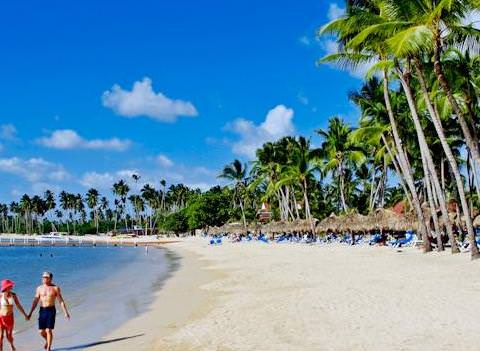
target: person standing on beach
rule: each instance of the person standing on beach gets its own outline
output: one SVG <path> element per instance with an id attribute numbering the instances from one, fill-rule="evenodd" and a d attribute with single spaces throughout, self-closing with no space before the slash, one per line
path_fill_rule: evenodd
<path id="1" fill-rule="evenodd" d="M 16 350 L 14 343 L 13 333 L 14 325 L 14 306 L 16 306 L 21 313 L 28 319 L 28 317 L 23 308 L 16 294 L 12 290 L 15 284 L 13 281 L 6 279 L 1 281 L 0 306 L 0 351 L 4 350 L 3 349 L 3 339 L 5 334 L 7 339 L 11 346 L 12 351 Z"/>
<path id="2" fill-rule="evenodd" d="M 48 351 L 51 351 L 53 340 L 53 331 L 55 326 L 56 312 L 55 302 L 58 300 L 62 309 L 66 319 L 69 320 L 70 316 L 63 298 L 60 287 L 52 283 L 53 275 L 51 272 L 44 272 L 42 275 L 42 285 L 37 288 L 30 312 L 28 318 L 30 319 L 33 312 L 40 301 L 40 307 L 38 323 L 40 335 L 45 339 L 45 344 L 44 348 Z"/>

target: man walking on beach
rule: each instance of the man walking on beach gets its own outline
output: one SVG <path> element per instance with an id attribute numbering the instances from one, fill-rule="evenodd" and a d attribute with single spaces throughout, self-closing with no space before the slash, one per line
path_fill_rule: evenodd
<path id="1" fill-rule="evenodd" d="M 55 324 L 56 312 L 55 303 L 57 298 L 63 311 L 66 319 L 69 320 L 70 316 L 61 293 L 60 287 L 52 283 L 53 275 L 51 272 L 44 272 L 42 275 L 42 285 L 37 288 L 30 312 L 28 316 L 29 319 L 40 301 L 40 307 L 38 323 L 40 335 L 45 339 L 45 344 L 44 348 L 48 351 L 51 351 L 53 340 L 53 332 Z"/>

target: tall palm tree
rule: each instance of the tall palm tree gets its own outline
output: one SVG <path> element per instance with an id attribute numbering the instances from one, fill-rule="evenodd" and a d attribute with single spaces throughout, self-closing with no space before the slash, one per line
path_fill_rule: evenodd
<path id="1" fill-rule="evenodd" d="M 244 205 L 243 194 L 247 188 L 247 165 L 242 163 L 239 159 L 235 159 L 232 163 L 225 166 L 223 170 L 219 176 L 221 178 L 227 179 L 233 182 L 234 190 L 234 198 L 238 199 L 239 205 L 241 210 L 243 223 L 245 228 L 247 227 L 246 221 Z"/>
<path id="2" fill-rule="evenodd" d="M 31 216 L 32 210 L 32 202 L 30 197 L 26 194 L 24 194 L 21 199 L 19 205 L 24 217 L 25 227 L 27 235 L 28 234 L 30 234 L 32 229 L 31 221 L 32 215 Z"/>
<path id="3" fill-rule="evenodd" d="M 54 210 L 56 206 L 55 197 L 52 191 L 48 190 L 46 190 L 44 194 L 44 198 L 46 209 L 46 213 L 48 214 L 49 212 Z M 54 231 L 56 230 L 55 226 L 54 221 L 53 219 L 50 219 L 51 227 L 52 231 Z"/>
<path id="4" fill-rule="evenodd" d="M 313 234 L 315 231 L 315 224 L 312 217 L 309 199 L 309 184 L 315 182 L 315 173 L 319 170 L 316 150 L 311 150 L 310 145 L 310 141 L 300 136 L 292 145 L 291 158 L 289 164 L 284 167 L 281 174 L 281 179 L 278 185 L 287 184 L 293 184 L 298 185 L 301 189 L 304 203 L 305 213 L 305 217 L 309 222 Z"/>
<path id="5" fill-rule="evenodd" d="M 93 212 L 94 216 L 94 220 L 97 234 L 99 233 L 99 224 L 98 207 L 99 203 L 98 202 L 100 194 L 99 193 L 97 189 L 92 188 L 87 191 L 86 198 L 86 202 L 88 206 Z"/>
<path id="6" fill-rule="evenodd" d="M 423 211 L 416 190 L 412 170 L 401 139 L 395 115 L 392 106 L 389 89 L 390 65 L 388 54 L 388 47 L 384 41 L 376 40 L 365 43 L 365 34 L 360 36 L 359 34 L 370 26 L 377 24 L 381 21 L 380 12 L 377 1 L 363 0 L 361 1 L 348 1 L 346 14 L 342 17 L 327 24 L 319 30 L 319 35 L 332 34 L 336 35 L 340 44 L 342 49 L 337 53 L 325 57 L 319 61 L 320 63 L 329 62 L 336 62 L 344 66 L 351 66 L 355 67 L 361 63 L 370 62 L 374 60 L 378 61 L 376 67 L 379 67 L 383 76 L 383 96 L 393 138 L 399 165 L 403 176 L 410 192 L 412 200 L 417 217 L 420 226 L 419 230 L 422 237 L 427 234 L 427 228 L 425 223 Z M 424 249 L 426 252 L 432 250 L 428 240 L 424 240 Z"/>
<path id="7" fill-rule="evenodd" d="M 130 190 L 130 188 L 126 182 L 123 180 L 121 180 L 114 184 L 113 185 L 113 189 L 112 189 L 115 196 L 119 197 L 119 202 L 117 202 L 121 214 L 125 215 L 125 211 L 126 203 L 127 196 Z M 128 228 L 126 215 L 124 216 L 125 226 L 125 228 Z M 117 220 L 115 220 L 115 231 L 116 229 L 116 224 Z"/>
<path id="8" fill-rule="evenodd" d="M 166 180 L 162 179 L 160 182 L 160 183 L 162 187 L 162 192 L 161 205 L 161 209 L 164 210 L 165 210 L 165 206 L 166 206 L 165 202 L 166 190 L 166 184 L 167 184 Z"/>
<path id="9" fill-rule="evenodd" d="M 67 232 L 70 233 L 69 220 L 70 217 L 69 212 L 71 208 L 71 202 L 70 198 L 71 198 L 70 194 L 65 191 L 61 191 L 59 195 L 59 199 L 61 208 L 64 212 L 67 219 L 66 221 L 67 227 Z"/>
<path id="10" fill-rule="evenodd" d="M 436 6 L 434 1 L 426 0 L 407 4 L 392 0 L 385 0 L 383 4 L 387 10 L 380 14 L 377 21 L 364 28 L 351 42 L 358 46 L 363 42 L 379 42 L 383 46 L 385 42 L 389 45 L 388 49 L 395 57 L 394 68 L 404 89 L 415 126 L 422 155 L 422 160 L 425 160 L 424 175 L 432 180 L 433 190 L 439 198 L 441 208 L 445 218 L 448 218 L 448 211 L 439 180 L 423 131 L 418 114 L 418 110 L 413 92 L 410 83 L 409 61 L 413 56 L 417 56 L 414 60 L 420 83 L 430 116 L 455 177 L 464 212 L 468 212 L 468 205 L 465 199 L 462 180 L 452 153 L 447 141 L 441 122 L 431 103 L 418 57 L 422 52 L 428 52 L 429 34 L 433 35 L 434 30 L 427 27 L 432 24 L 423 23 L 419 25 L 418 21 L 425 21 L 425 17 L 417 18 L 420 12 L 422 16 Z M 452 252 L 458 252 L 450 225 L 447 219 L 446 227 L 452 244 Z M 466 221 L 469 236 L 473 237 L 473 228 L 470 217 Z M 475 243 L 472 247 L 472 258 L 478 256 L 478 250 Z M 401 70 L 399 62 L 406 59 L 406 70 Z M 441 14 L 442 8 L 448 1 L 443 1 L 444 5 L 439 5 L 438 12 L 434 17 Z M 437 22 L 437 19 L 431 18 L 427 20 Z M 468 145 L 469 137 L 465 135 Z"/>
<path id="11" fill-rule="evenodd" d="M 350 165 L 360 166 L 366 159 L 364 152 L 360 147 L 349 140 L 349 136 L 352 130 L 348 125 L 344 123 L 342 119 L 338 117 L 334 117 L 329 120 L 328 130 L 319 129 L 315 132 L 323 138 L 322 145 L 320 151 L 322 157 L 324 161 L 322 167 L 323 172 L 327 173 L 331 173 L 336 180 L 338 186 L 340 203 L 342 207 L 343 211 L 347 211 L 348 207 L 345 195 L 345 176 L 347 169 Z"/>

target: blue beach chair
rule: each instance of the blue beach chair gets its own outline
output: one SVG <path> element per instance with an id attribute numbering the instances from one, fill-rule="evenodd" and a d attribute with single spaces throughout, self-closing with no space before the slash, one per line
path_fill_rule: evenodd
<path id="1" fill-rule="evenodd" d="M 369 241 L 369 245 L 374 245 L 378 243 L 380 243 L 381 239 L 381 235 L 379 234 L 375 234 L 371 240 Z"/>
<path id="2" fill-rule="evenodd" d="M 415 234 L 411 231 L 407 231 L 406 233 L 406 237 L 403 239 L 399 239 L 391 242 L 392 247 L 400 247 L 407 246 L 413 244 L 415 236 Z"/>

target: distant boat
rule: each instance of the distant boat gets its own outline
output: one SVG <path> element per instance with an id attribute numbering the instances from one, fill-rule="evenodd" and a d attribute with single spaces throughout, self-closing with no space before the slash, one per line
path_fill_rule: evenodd
<path id="1" fill-rule="evenodd" d="M 60 232 L 51 232 L 47 235 L 43 235 L 41 238 L 43 239 L 56 240 L 68 241 L 69 239 L 70 238 L 63 236 L 67 234 L 66 233 Z"/>

